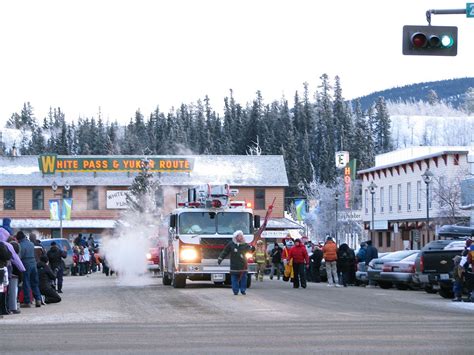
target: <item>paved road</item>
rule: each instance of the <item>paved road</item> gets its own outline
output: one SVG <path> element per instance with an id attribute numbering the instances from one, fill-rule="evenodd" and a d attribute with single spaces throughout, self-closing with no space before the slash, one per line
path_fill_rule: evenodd
<path id="1" fill-rule="evenodd" d="M 329 288 L 324 284 L 309 284 L 308 289 L 291 289 L 288 283 L 267 279 L 262 283 L 254 283 L 246 296 L 234 296 L 228 287 L 217 288 L 207 283 L 193 283 L 183 290 L 161 285 L 161 278 L 144 279 L 147 285 L 133 287 L 120 285 L 118 278 L 95 274 L 88 277 L 67 277 L 65 281 L 63 300 L 60 304 L 22 310 L 22 314 L 7 316 L 0 322 L 0 353 L 60 353 L 69 352 L 79 354 L 118 353 L 175 353 L 198 354 L 247 353 L 437 353 L 471 353 L 474 346 L 474 304 L 455 304 L 438 296 L 416 291 L 369 289 L 359 287 Z"/>

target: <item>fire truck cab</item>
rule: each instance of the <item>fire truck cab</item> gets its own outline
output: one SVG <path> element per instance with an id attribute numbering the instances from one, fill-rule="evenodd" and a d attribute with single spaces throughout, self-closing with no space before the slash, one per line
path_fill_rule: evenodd
<path id="1" fill-rule="evenodd" d="M 239 230 L 243 231 L 246 242 L 254 242 L 254 230 L 260 226 L 260 217 L 253 215 L 252 209 L 247 207 L 245 201 L 232 201 L 231 197 L 237 196 L 238 190 L 230 189 L 228 185 L 202 185 L 187 190 L 187 201 L 177 203 L 177 207 L 169 217 L 169 230 L 167 243 L 161 250 L 161 267 L 164 285 L 171 285 L 176 288 L 184 288 L 187 279 L 195 281 L 203 280 L 212 281 L 216 284 L 230 284 L 230 265 L 228 257 L 218 266 L 217 259 L 223 249 L 232 238 L 235 231 Z M 256 271 L 256 265 L 253 261 L 253 255 L 248 254 L 248 273 L 253 275 Z M 248 288 L 252 277 L 248 277 Z"/>

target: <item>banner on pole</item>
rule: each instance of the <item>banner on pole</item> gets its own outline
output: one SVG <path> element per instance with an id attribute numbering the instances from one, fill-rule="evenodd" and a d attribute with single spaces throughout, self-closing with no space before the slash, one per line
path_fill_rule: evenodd
<path id="1" fill-rule="evenodd" d="M 302 221 L 305 219 L 306 215 L 306 200 L 304 199 L 295 199 L 296 215 L 298 221 Z"/>
<path id="2" fill-rule="evenodd" d="M 62 220 L 69 220 L 71 219 L 72 205 L 72 198 L 65 198 L 63 199 L 62 214 Z"/>
<path id="3" fill-rule="evenodd" d="M 56 221 L 59 220 L 59 214 L 60 216 L 59 209 L 59 204 L 60 200 L 58 199 L 51 199 L 50 201 L 49 199 L 49 204 L 50 220 Z"/>

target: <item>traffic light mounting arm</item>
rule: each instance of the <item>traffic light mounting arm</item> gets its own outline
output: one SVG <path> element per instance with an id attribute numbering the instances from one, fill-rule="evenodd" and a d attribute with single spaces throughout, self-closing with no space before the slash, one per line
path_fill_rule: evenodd
<path id="1" fill-rule="evenodd" d="M 442 9 L 438 10 L 434 9 L 431 9 L 426 11 L 426 18 L 429 26 L 430 24 L 431 26 L 431 14 L 465 14 L 467 13 L 467 9 Z"/>

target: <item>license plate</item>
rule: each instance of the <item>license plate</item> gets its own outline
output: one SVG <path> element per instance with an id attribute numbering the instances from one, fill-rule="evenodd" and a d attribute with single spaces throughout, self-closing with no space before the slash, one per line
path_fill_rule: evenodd
<path id="1" fill-rule="evenodd" d="M 440 274 L 439 278 L 441 279 L 439 280 L 448 280 L 449 278 L 449 274 Z"/>
<path id="2" fill-rule="evenodd" d="M 211 277 L 212 281 L 224 281 L 225 279 L 225 274 L 211 274 Z"/>

